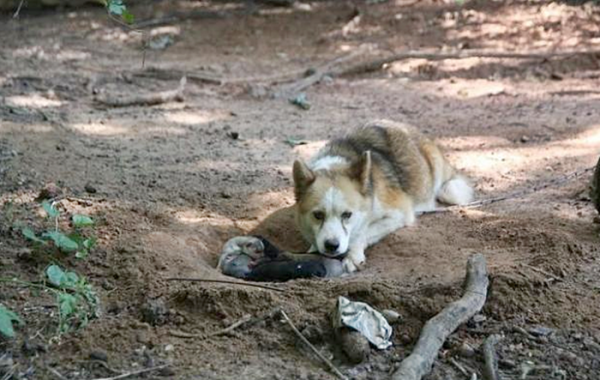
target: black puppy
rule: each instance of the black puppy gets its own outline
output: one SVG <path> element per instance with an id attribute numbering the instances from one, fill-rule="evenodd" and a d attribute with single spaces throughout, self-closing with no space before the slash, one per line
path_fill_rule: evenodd
<path id="1" fill-rule="evenodd" d="M 224 246 L 219 263 L 218 268 L 222 273 L 235 277 L 253 281 L 284 281 L 301 278 L 324 277 L 339 277 L 343 272 L 341 261 L 313 254 L 295 254 L 282 251 L 261 236 L 243 236 L 230 239 Z"/>

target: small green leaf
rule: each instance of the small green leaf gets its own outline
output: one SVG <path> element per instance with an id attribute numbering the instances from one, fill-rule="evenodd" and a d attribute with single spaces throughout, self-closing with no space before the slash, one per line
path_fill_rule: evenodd
<path id="1" fill-rule="evenodd" d="M 80 250 L 76 252 L 75 257 L 79 259 L 84 259 L 88 257 L 89 251 L 85 250 Z"/>
<path id="2" fill-rule="evenodd" d="M 32 229 L 28 227 L 26 227 L 22 229 L 22 234 L 28 239 L 32 241 L 40 243 L 44 243 L 45 242 L 37 237 Z"/>
<path id="3" fill-rule="evenodd" d="M 51 204 L 47 201 L 43 201 L 42 204 L 43 209 L 44 209 L 47 214 L 49 218 L 55 218 L 59 216 L 60 212 Z"/>
<path id="4" fill-rule="evenodd" d="M 4 306 L 0 304 L 0 334 L 10 338 L 14 337 L 13 321 L 19 324 L 23 324 L 23 322 L 16 313 L 13 312 Z"/>
<path id="5" fill-rule="evenodd" d="M 91 226 L 95 223 L 94 222 L 90 217 L 83 215 L 79 215 L 77 214 L 72 216 L 73 225 L 78 228 L 81 227 Z"/>
<path id="6" fill-rule="evenodd" d="M 67 293 L 62 292 L 58 294 L 59 309 L 62 317 L 63 318 L 69 317 L 77 308 L 77 298 Z"/>
<path id="7" fill-rule="evenodd" d="M 134 15 L 127 10 L 124 10 L 121 16 L 126 23 L 129 24 L 133 24 L 134 22 Z"/>
<path id="8" fill-rule="evenodd" d="M 46 269 L 46 273 L 49 280 L 52 284 L 58 287 L 62 286 L 61 285 L 64 281 L 65 274 L 63 270 L 57 265 L 51 265 Z"/>
<path id="9" fill-rule="evenodd" d="M 78 275 L 74 272 L 65 272 L 65 277 L 64 277 L 62 285 L 64 286 L 68 286 L 72 287 L 76 286 L 79 279 Z"/>
<path id="10" fill-rule="evenodd" d="M 56 231 L 50 231 L 52 232 L 47 232 L 41 235 L 44 238 L 51 239 L 57 247 L 63 251 L 68 252 L 76 251 L 79 247 L 76 241 L 73 240 L 67 236 L 60 232 Z"/>
<path id="11" fill-rule="evenodd" d="M 123 3 L 122 0 L 108 0 L 107 3 L 107 7 L 109 12 L 113 14 L 120 15 L 121 15 L 126 11 L 126 7 Z"/>
<path id="12" fill-rule="evenodd" d="M 92 237 L 91 238 L 85 239 L 83 242 L 83 246 L 88 250 L 92 249 L 96 244 L 96 238 Z"/>

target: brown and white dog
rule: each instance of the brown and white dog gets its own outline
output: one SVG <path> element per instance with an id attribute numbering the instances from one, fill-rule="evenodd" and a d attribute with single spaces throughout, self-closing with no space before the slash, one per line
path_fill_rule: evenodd
<path id="1" fill-rule="evenodd" d="M 389 121 L 378 121 L 364 126 L 344 137 L 332 140 L 307 163 L 297 160 L 293 167 L 295 190 L 297 223 L 303 235 L 311 245 L 310 253 L 316 251 L 328 257 L 343 257 L 344 270 L 350 274 L 365 264 L 365 249 L 399 228 L 413 224 L 417 213 L 434 209 L 437 201 L 447 204 L 460 205 L 470 202 L 473 197 L 473 190 L 466 178 L 457 173 L 434 143 L 422 135 L 413 126 Z"/>

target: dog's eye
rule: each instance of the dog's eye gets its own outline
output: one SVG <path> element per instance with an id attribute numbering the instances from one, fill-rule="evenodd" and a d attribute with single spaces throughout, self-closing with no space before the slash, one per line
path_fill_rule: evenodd
<path id="1" fill-rule="evenodd" d="M 351 218 L 352 214 L 352 212 L 346 211 L 347 212 L 343 212 L 341 216 L 342 216 L 343 219 L 347 219 Z"/>
<path id="2" fill-rule="evenodd" d="M 316 220 L 322 220 L 326 217 L 325 216 L 324 212 L 320 211 L 315 211 L 314 210 L 313 215 Z"/>

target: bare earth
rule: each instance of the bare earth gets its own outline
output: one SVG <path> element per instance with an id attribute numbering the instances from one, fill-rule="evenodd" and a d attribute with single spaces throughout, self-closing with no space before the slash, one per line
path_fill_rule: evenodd
<path id="1" fill-rule="evenodd" d="M 422 216 L 414 227 L 399 231 L 368 251 L 367 270 L 343 279 L 294 281 L 279 285 L 285 293 L 231 285 L 166 282 L 168 276 L 221 278 L 214 268 L 221 246 L 228 238 L 255 230 L 286 249 L 304 248 L 291 220 L 291 164 L 296 157 L 307 157 L 331 137 L 372 119 L 385 118 L 412 123 L 437 140 L 455 165 L 473 178 L 480 199 L 510 194 L 595 165 L 600 149 L 600 54 L 581 54 L 554 59 L 510 59 L 402 60 L 374 72 L 328 78 L 305 90 L 312 108 L 305 110 L 268 95 L 279 87 L 275 77 L 299 74 L 348 52 L 360 51 L 355 62 L 401 50 L 454 51 L 481 49 L 525 53 L 600 48 L 600 8 L 589 3 L 575 6 L 545 1 L 471 2 L 461 5 L 424 0 L 411 5 L 406 2 L 311 2 L 300 9 L 218 2 L 182 2 L 179 8 L 166 1 L 132 9 L 139 20 L 165 15 L 175 9 L 221 10 L 225 16 L 193 19 L 150 30 L 146 37 L 113 23 L 100 8 L 22 11 L 19 21 L 2 15 L 0 38 L 0 276 L 37 281 L 50 259 L 31 250 L 13 222 L 40 227 L 39 204 L 33 200 L 47 183 L 56 183 L 69 197 L 58 204 L 64 215 L 77 212 L 96 218 L 99 245 L 84 262 L 66 255 L 54 259 L 88 277 L 100 294 L 103 314 L 82 330 L 52 341 L 57 314 L 48 295 L 1 283 L 0 302 L 18 312 L 26 321 L 14 340 L 0 340 L 0 353 L 11 354 L 15 367 L 0 369 L 0 378 L 13 369 L 13 378 L 57 378 L 52 369 L 68 379 L 96 378 L 165 363 L 170 367 L 142 376 L 190 379 L 331 379 L 331 375 L 278 319 L 236 329 L 233 334 L 205 339 L 183 339 L 170 334 L 174 330 L 204 334 L 228 326 L 246 314 L 258 315 L 280 305 L 345 374 L 357 379 L 384 379 L 410 351 L 424 322 L 460 295 L 466 260 L 474 251 L 486 254 L 492 285 L 482 316 L 459 329 L 445 345 L 428 379 L 464 379 L 450 359 L 454 358 L 469 372 L 482 372 L 481 342 L 492 332 L 505 336 L 498 345 L 501 374 L 515 380 L 530 367 L 527 379 L 598 379 L 600 375 L 600 294 L 599 229 L 588 194 L 589 172 L 558 186 L 483 207 Z M 336 345 L 327 318 L 339 294 L 402 314 L 402 322 L 394 325 L 393 347 L 383 352 L 373 351 L 368 362 L 352 367 Z M 130 97 L 176 88 L 182 75 L 189 74 L 184 101 L 151 106 L 106 107 L 96 99 Z M 142 70 L 142 39 L 167 33 L 175 43 L 162 50 L 147 49 Z M 87 360 L 99 352 L 108 354 L 104 365 Z M 307 144 L 292 147 L 284 142 L 289 138 L 306 140 Z M 344 29 L 358 7 L 361 21 Z M 476 349 L 473 357 L 460 348 L 465 342 Z M 202 77 L 221 78 L 224 83 L 198 79 Z M 535 339 L 514 327 L 530 330 Z"/>

